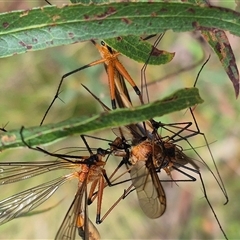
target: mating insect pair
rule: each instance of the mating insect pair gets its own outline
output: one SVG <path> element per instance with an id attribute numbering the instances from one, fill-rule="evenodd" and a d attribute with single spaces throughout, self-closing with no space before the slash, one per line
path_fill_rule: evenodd
<path id="1" fill-rule="evenodd" d="M 76 228 L 78 228 L 80 235 L 87 234 L 84 239 L 90 238 L 89 234 L 94 234 L 98 233 L 91 222 L 90 223 L 84 222 L 89 218 L 85 218 L 86 206 L 82 201 L 85 195 L 85 203 L 87 202 L 86 193 L 86 188 L 87 182 L 94 181 L 100 184 L 99 179 L 103 180 L 104 172 L 102 167 L 106 164 L 102 159 L 109 151 L 99 149 L 96 154 L 92 154 L 90 157 L 84 156 L 81 157 L 72 155 L 52 154 L 52 156 L 59 157 L 60 161 L 23 163 L 1 163 L 2 173 L 4 177 L 1 180 L 1 184 L 5 184 L 24 179 L 43 173 L 64 168 L 71 168 L 75 169 L 81 166 L 81 171 L 76 171 L 72 174 L 67 175 L 18 194 L 11 197 L 0 202 L 1 209 L 3 209 L 2 215 L 3 223 L 31 210 L 46 200 L 64 183 L 73 178 L 78 179 L 79 183 L 79 187 L 73 202 L 66 216 L 55 239 L 63 239 L 67 237 L 74 239 L 76 232 Z M 136 188 L 140 205 L 147 216 L 151 218 L 156 218 L 160 216 L 164 213 L 166 206 L 166 198 L 164 190 L 157 174 L 158 169 L 163 169 L 171 176 L 172 170 L 180 171 L 185 174 L 184 170 L 188 162 L 196 169 L 191 171 L 198 173 L 201 179 L 201 175 L 192 159 L 187 157 L 177 145 L 163 140 L 161 138 L 157 139 L 154 132 L 155 138 L 152 142 L 141 135 L 141 139 L 130 149 L 127 144 L 123 144 L 125 140 L 115 141 L 111 143 L 112 152 L 116 155 L 124 158 L 121 164 L 126 163 L 130 165 L 129 170 L 133 185 L 128 188 L 116 203 L 130 193 L 133 186 Z M 92 195 L 101 199 L 102 191 L 99 190 Z M 127 138 L 132 133 L 136 134 L 135 130 L 127 135 L 126 129 L 121 128 Z M 188 175 L 191 182 L 195 180 L 192 176 Z M 141 131 L 143 130 L 137 124 L 135 127 Z M 48 154 L 47 151 L 37 148 L 36 149 Z M 73 158 L 80 159 L 79 161 L 72 161 Z M 179 131 L 172 138 L 179 136 Z M 168 181 L 177 182 L 175 178 Z M 90 192 L 94 192 L 95 187 Z M 102 186 L 97 189 L 103 189 Z M 204 192 L 205 188 L 203 183 Z"/>

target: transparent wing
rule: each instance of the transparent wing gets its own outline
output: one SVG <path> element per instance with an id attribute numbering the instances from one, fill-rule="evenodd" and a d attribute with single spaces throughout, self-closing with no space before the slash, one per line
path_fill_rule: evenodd
<path id="1" fill-rule="evenodd" d="M 31 162 L 26 162 L 28 163 L 20 162 L 1 162 L 0 165 L 0 185 L 7 184 L 15 182 L 33 177 L 47 172 L 61 169 L 72 168 L 76 167 L 76 164 L 62 160 L 56 160 L 58 161 L 53 161 Z"/>
<path id="2" fill-rule="evenodd" d="M 78 189 L 73 201 L 70 206 L 66 215 L 65 216 L 63 221 L 55 237 L 55 240 L 70 240 L 68 239 L 74 240 L 76 236 L 76 231 L 78 228 L 79 235 L 85 240 L 89 239 L 88 232 L 88 227 L 85 227 L 86 221 L 83 216 L 82 205 L 83 199 L 83 195 L 86 190 L 87 179 L 85 179 Z"/>
<path id="3" fill-rule="evenodd" d="M 85 197 L 84 212 L 82 212 L 78 219 L 78 233 L 80 237 L 82 237 L 83 240 L 89 239 L 90 240 L 100 240 L 100 235 L 97 229 L 90 219 L 88 217 L 88 205 L 86 204 L 87 202 L 87 191 L 85 191 Z"/>
<path id="4" fill-rule="evenodd" d="M 165 212 L 166 206 L 166 199 L 165 195 L 164 190 L 156 173 L 154 168 L 152 174 L 146 166 L 146 162 L 144 161 L 140 161 L 135 164 L 131 170 L 130 174 L 132 179 L 133 184 L 136 189 L 139 201 L 140 206 L 145 214 L 150 218 L 154 219 L 159 217 Z"/>
<path id="5" fill-rule="evenodd" d="M 76 236 L 76 231 L 77 227 L 78 217 L 81 213 L 82 211 L 82 201 L 84 190 L 84 184 L 86 187 L 86 181 L 84 181 L 79 188 L 75 196 L 73 201 L 70 206 L 66 215 L 65 216 L 63 221 L 55 237 L 55 240 L 70 240 L 68 239 L 74 240 Z"/>
<path id="6" fill-rule="evenodd" d="M 163 188 L 157 173 L 152 161 L 152 159 L 148 159 L 148 161 L 151 160 L 150 165 L 152 166 L 149 169 L 150 174 L 156 191 L 157 191 L 158 199 L 158 204 L 159 202 L 158 208 L 155 212 L 159 214 L 159 217 L 165 212 L 166 208 L 166 197 L 165 192 Z"/>
<path id="7" fill-rule="evenodd" d="M 66 215 L 65 216 L 63 221 L 55 237 L 55 240 L 70 240 L 68 239 L 74 240 L 76 236 L 76 231 L 78 228 L 78 233 L 81 238 L 85 240 L 96 240 L 100 239 L 100 235 L 98 231 L 92 222 L 88 218 L 85 218 L 85 215 L 82 209 L 83 201 L 83 195 L 85 192 L 85 212 L 87 217 L 87 210 L 87 179 L 85 179 L 78 189 L 73 201 L 70 206 Z"/>
<path id="8" fill-rule="evenodd" d="M 0 224 L 6 223 L 7 222 L 23 214 L 25 214 L 32 210 L 41 204 L 53 195 L 58 188 L 68 180 L 74 176 L 71 174 L 56 179 L 40 185 L 19 193 L 0 201 Z"/>

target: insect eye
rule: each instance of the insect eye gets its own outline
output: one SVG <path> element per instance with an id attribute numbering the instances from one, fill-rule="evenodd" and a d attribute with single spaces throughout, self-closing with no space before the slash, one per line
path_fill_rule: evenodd
<path id="1" fill-rule="evenodd" d="M 103 41 L 101 41 L 101 45 L 104 46 L 105 46 L 105 42 Z"/>

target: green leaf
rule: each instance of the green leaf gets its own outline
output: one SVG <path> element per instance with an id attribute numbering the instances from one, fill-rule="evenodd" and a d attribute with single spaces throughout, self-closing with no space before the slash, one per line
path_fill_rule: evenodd
<path id="1" fill-rule="evenodd" d="M 185 88 L 177 91 L 173 94 L 161 100 L 155 102 L 130 109 L 127 108 L 119 109 L 91 117 L 72 118 L 62 122 L 54 124 L 50 124 L 40 127 L 33 127 L 24 129 L 23 134 L 24 140 L 28 142 L 29 145 L 34 146 L 49 143 L 74 134 L 84 134 L 95 131 L 99 131 L 104 129 L 126 125 L 143 121 L 159 116 L 184 109 L 203 102 L 203 101 L 199 95 L 197 88 Z M 3 150 L 9 148 L 24 146 L 20 134 L 19 129 L 6 132 L 8 133 L 3 132 L 0 136 L 1 141 L 0 150 Z"/>
<path id="2" fill-rule="evenodd" d="M 73 3 L 76 3 L 89 4 L 93 3 L 96 4 L 108 3 L 111 1 L 107 0 L 70 0 L 72 4 Z"/>
<path id="3" fill-rule="evenodd" d="M 231 81 L 232 81 L 235 92 L 236 97 L 238 97 L 239 93 L 239 74 L 234 54 L 227 36 L 225 32 L 221 30 L 215 28 L 207 31 L 203 28 L 201 32 L 201 33 L 203 37 L 210 45 L 213 49 L 217 55 L 223 67 Z M 210 6 L 206 1 L 202 0 L 188 0 L 188 2 L 195 3 L 199 5 L 207 6 L 208 7 Z"/>
<path id="4" fill-rule="evenodd" d="M 129 3 L 122 2 L 116 3 L 97 5 L 92 4 L 88 5 L 77 4 L 60 7 L 50 6 L 23 11 L 18 11 L 0 14 L 0 57 L 6 57 L 15 54 L 19 54 L 31 50 L 38 50 L 50 47 L 73 43 L 84 41 L 94 38 L 99 39 L 106 39 L 120 36 L 150 34 L 154 34 L 163 32 L 169 29 L 180 32 L 197 30 L 202 27 L 206 29 L 211 28 L 218 28 L 223 30 L 227 30 L 238 36 L 240 35 L 240 14 L 232 10 L 218 7 L 206 7 L 198 6 L 187 3 L 179 3 L 175 2 L 171 3 L 162 2 L 144 3 Z"/>
<path id="5" fill-rule="evenodd" d="M 133 59 L 138 62 L 145 63 L 148 61 L 148 64 L 156 65 L 165 64 L 171 61 L 176 53 L 172 53 L 155 48 L 149 43 L 143 40 L 137 36 L 127 36 L 125 37 L 120 37 L 109 39 L 104 39 L 104 41 L 114 49 L 129 57 Z M 152 55 L 149 57 L 150 53 Z"/>
<path id="6" fill-rule="evenodd" d="M 217 29 L 215 29 L 211 31 L 202 31 L 202 35 L 205 39 L 211 46 L 214 50 L 218 57 L 223 67 L 233 84 L 233 86 L 235 90 L 236 97 L 238 97 L 239 93 L 239 74 L 238 69 L 236 63 L 235 57 L 228 39 L 226 34 L 222 31 Z"/>

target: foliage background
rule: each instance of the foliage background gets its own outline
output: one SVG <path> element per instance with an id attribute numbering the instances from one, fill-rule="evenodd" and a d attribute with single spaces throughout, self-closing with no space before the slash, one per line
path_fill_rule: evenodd
<path id="1" fill-rule="evenodd" d="M 229 194 L 230 203 L 223 207 L 224 199 L 216 184 L 209 173 L 203 170 L 205 182 L 211 201 L 223 227 L 231 240 L 240 238 L 239 222 L 240 214 L 238 202 L 240 188 L 238 180 L 240 170 L 239 165 L 239 100 L 235 99 L 233 88 L 216 56 L 212 54 L 209 62 L 202 72 L 197 85 L 205 102 L 196 108 L 194 112 L 201 130 L 206 134 L 212 151 Z M 97 50 L 89 43 L 81 43 L 72 45 L 54 48 L 0 59 L 1 70 L 0 75 L 1 82 L 0 95 L 0 124 L 8 123 L 7 129 L 19 128 L 21 125 L 28 126 L 38 125 L 55 92 L 61 76 L 65 73 L 99 58 Z M 167 211 L 161 218 L 154 220 L 146 218 L 139 208 L 135 192 L 120 203 L 102 224 L 97 226 L 103 239 L 202 239 L 221 239 L 222 235 L 202 195 L 201 185 L 197 182 L 177 185 L 171 183 L 163 184 L 167 195 Z M 91 97 L 80 87 L 80 82 L 85 84 L 105 102 L 109 105 L 107 81 L 103 66 L 98 66 L 88 69 L 67 79 L 60 98 L 65 102 L 57 101 L 47 117 L 46 123 L 58 122 L 72 116 L 89 115 L 101 110 Z M 70 204 L 76 191 L 77 182 L 69 182 L 54 194 L 52 198 L 37 209 L 45 209 L 54 205 L 63 199 L 59 206 L 45 213 L 23 218 L 15 219 L 1 227 L 0 238 L 9 239 L 53 239 Z M 163 66 L 149 66 L 147 70 L 147 82 L 157 80 L 176 70 L 198 61 L 203 56 L 201 44 L 189 33 L 177 33 L 167 32 L 160 44 L 159 48 L 172 52 L 176 52 L 176 56 L 172 62 Z M 151 100 L 158 99 L 179 88 L 192 86 L 200 66 L 189 71 L 169 77 L 149 88 L 151 95 Z M 52 159 L 42 154 L 25 149 L 3 151 L 0 156 L 2 161 L 34 161 Z M 1 198 L 3 198 L 61 175 L 60 171 L 54 176 L 47 174 L 19 183 L 2 186 Z M 29 8 L 45 5 L 45 1 L 0 1 L 1 12 Z M 140 72 L 142 65 L 121 56 L 121 60 L 137 83 L 140 84 Z M 60 148 L 72 146 L 84 146 L 77 135 L 47 147 L 48 151 L 54 151 Z M 129 184 L 106 190 L 104 203 L 105 209 L 117 198 Z M 181 112 L 162 118 L 162 122 L 192 121 L 187 112 Z M 208 153 L 200 136 L 192 140 L 195 147 L 204 146 L 197 149 L 203 158 L 211 165 Z M 239 38 L 228 35 L 239 66 Z M 98 133 L 101 137 L 113 139 L 114 135 L 109 131 Z M 90 218 L 94 221 L 94 211 L 90 205 Z M 234 1 L 228 1 L 226 6 L 234 8 Z M 112 161 L 112 169 L 116 164 L 117 159 Z M 94 141 L 89 144 L 93 146 L 100 143 Z M 60 5 L 65 1 L 54 1 Z M 132 98 L 136 96 L 131 92 Z M 219 6 L 219 2 L 213 2 Z"/>

